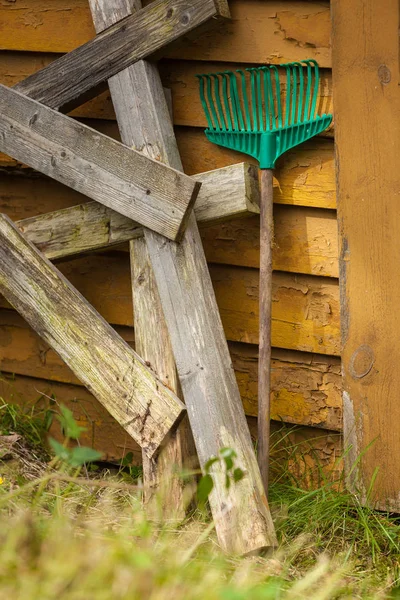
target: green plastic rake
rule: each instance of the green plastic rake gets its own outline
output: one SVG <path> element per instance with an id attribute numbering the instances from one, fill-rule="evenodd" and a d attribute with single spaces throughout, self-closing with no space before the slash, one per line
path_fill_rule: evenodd
<path id="1" fill-rule="evenodd" d="M 269 439 L 270 432 L 270 383 L 271 337 L 272 257 L 273 227 L 273 182 L 272 171 L 276 161 L 284 152 L 322 132 L 331 124 L 332 114 L 317 115 L 317 106 L 319 87 L 319 69 L 316 61 L 311 59 L 298 62 L 198 75 L 200 87 L 200 97 L 208 124 L 205 134 L 211 142 L 252 156 L 259 161 L 261 171 L 260 232 L 260 306 L 258 401 L 258 460 L 265 489 L 268 490 Z M 282 95 L 280 72 L 287 90 Z"/>

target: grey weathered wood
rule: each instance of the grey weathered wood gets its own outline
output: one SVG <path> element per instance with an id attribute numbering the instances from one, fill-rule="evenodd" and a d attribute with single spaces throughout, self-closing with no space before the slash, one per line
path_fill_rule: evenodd
<path id="1" fill-rule="evenodd" d="M 173 392 L 164 386 L 144 362 L 65 278 L 34 246 L 27 241 L 15 225 L 4 215 L 0 215 L 0 291 L 12 305 L 41 337 L 56 351 L 77 376 L 146 452 L 150 457 L 154 455 L 170 430 L 182 417 L 185 411 L 184 406 Z"/>
<path id="2" fill-rule="evenodd" d="M 145 8 L 117 23 L 92 40 L 60 58 L 15 86 L 16 89 L 48 106 L 66 112 L 98 93 L 100 85 L 108 79 L 136 62 L 157 52 L 181 36 L 206 23 L 210 26 L 221 18 L 229 16 L 227 5 L 223 0 L 156 0 Z M 105 8 L 99 19 L 105 19 L 110 12 Z"/>
<path id="3" fill-rule="evenodd" d="M 176 393 L 181 394 L 179 383 L 169 336 L 162 310 L 161 304 L 144 237 L 131 241 L 130 248 L 131 254 L 132 286 L 134 310 L 135 340 L 135 350 L 157 374 L 161 381 Z M 146 504 L 153 517 L 180 521 L 185 517 L 187 505 L 185 490 L 187 484 L 180 475 L 181 469 L 193 467 L 193 463 L 197 463 L 194 442 L 186 415 L 177 428 L 169 434 L 158 456 L 150 457 L 143 451 L 143 478 Z"/>
<path id="4" fill-rule="evenodd" d="M 181 393 L 169 336 L 144 238 L 131 241 L 130 245 L 136 350 L 156 372 L 159 378 L 175 392 Z M 191 456 L 196 454 L 190 429 L 186 418 L 169 437 L 157 458 L 148 456 L 142 451 L 143 464 L 144 498 L 148 509 L 155 518 L 182 520 L 186 514 L 185 484 L 175 471 L 189 465 Z M 167 135 L 171 135 L 171 128 L 159 131 L 159 121 L 154 114 L 154 124 L 148 121 L 148 111 L 144 112 L 144 122 L 141 121 L 142 110 L 137 106 L 135 113 L 137 120 L 134 128 L 130 126 L 121 133 L 123 141 L 128 145 L 140 150 L 146 155 L 161 161 L 168 163 L 164 147 L 160 144 L 164 130 Z M 126 124 L 125 114 L 130 115 L 129 102 L 145 102 L 146 87 L 138 98 L 134 95 L 129 101 L 124 92 L 126 78 L 131 88 L 136 78 L 142 71 L 143 63 L 128 68 L 108 82 L 114 98 L 118 98 L 117 109 L 121 115 L 120 122 Z M 107 2 L 91 0 L 89 2 L 97 32 L 117 21 L 123 11 L 125 17 L 131 13 L 129 0 L 122 0 L 111 5 Z M 160 95 L 157 108 L 169 124 L 172 106 L 159 87 Z M 149 69 L 148 74 L 156 73 L 156 69 Z M 111 9 L 117 5 L 119 10 Z"/>
<path id="5" fill-rule="evenodd" d="M 227 489 L 224 474 L 218 465 L 214 465 L 213 474 L 215 486 L 209 498 L 219 540 L 223 548 L 230 552 L 244 553 L 275 545 L 276 541 L 275 533 L 233 369 L 195 217 L 191 216 L 181 244 L 173 244 L 145 229 L 145 239 L 169 333 L 181 385 L 201 465 L 226 446 L 235 448 L 238 456 L 236 464 L 246 472 L 245 479 Z M 114 94 L 114 86 L 110 88 L 123 140 L 128 144 L 128 134 L 135 140 L 135 128 L 142 127 L 142 136 L 152 144 L 153 130 L 159 133 L 159 147 L 163 149 L 171 165 L 180 169 L 181 163 L 167 109 L 160 107 L 161 83 L 154 66 L 140 62 L 132 73 L 122 75 L 118 93 Z"/>
<path id="6" fill-rule="evenodd" d="M 197 196 L 200 185 L 191 178 L 150 159 L 118 142 L 7 87 L 0 85 L 0 150 L 97 201 L 172 239 L 179 239 L 185 226 L 188 215 Z"/>
<path id="7" fill-rule="evenodd" d="M 116 245 L 143 236 L 143 228 L 136 222 L 96 202 L 89 202 L 84 204 L 21 220 L 17 224 L 26 237 L 42 251 L 48 259 L 53 260 Z M 216 222 L 252 214 L 259 212 L 259 191 L 257 175 L 257 167 L 243 163 L 194 176 L 196 180 L 203 183 L 194 207 L 195 214 L 200 226 L 212 224 Z"/>

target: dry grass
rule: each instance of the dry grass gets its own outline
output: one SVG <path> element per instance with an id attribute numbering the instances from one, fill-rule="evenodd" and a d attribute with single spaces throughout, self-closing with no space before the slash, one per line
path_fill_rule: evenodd
<path id="1" fill-rule="evenodd" d="M 335 482 L 327 482 L 312 492 L 299 489 L 284 480 L 271 486 L 271 503 L 280 541 L 280 548 L 266 556 L 241 558 L 224 556 L 219 549 L 212 523 L 205 513 L 194 513 L 182 524 L 149 522 L 142 505 L 140 483 L 102 470 L 95 474 L 46 461 L 32 442 L 26 444 L 22 437 L 8 445 L 0 462 L 0 517 L 0 599 L 25 600 L 164 600 L 170 598 L 174 600 L 294 600 L 373 599 L 396 598 L 396 587 L 399 576 L 399 541 L 400 525 L 396 519 L 361 507 L 354 495 L 335 491 Z M 4 436 L 0 448 L 6 449 Z"/>

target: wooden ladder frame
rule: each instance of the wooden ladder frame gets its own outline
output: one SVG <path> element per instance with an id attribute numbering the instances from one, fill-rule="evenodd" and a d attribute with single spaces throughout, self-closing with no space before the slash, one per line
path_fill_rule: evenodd
<path id="1" fill-rule="evenodd" d="M 215 298 L 195 216 L 190 213 L 200 187 L 198 182 L 184 176 L 169 114 L 156 67 L 140 60 L 161 50 L 164 45 L 197 28 L 229 16 L 226 0 L 158 0 L 137 12 L 128 0 L 90 0 L 98 38 L 64 56 L 11 89 L 0 86 L 0 150 L 101 202 L 111 211 L 94 204 L 87 210 L 100 224 L 106 219 L 131 240 L 131 249 L 137 346 L 142 358 L 132 351 L 33 244 L 42 225 L 64 220 L 66 210 L 18 224 L 25 234 L 5 216 L 0 217 L 0 291 L 59 355 L 144 449 L 146 477 L 160 477 L 155 473 L 182 454 L 186 434 L 176 429 L 186 410 L 177 395 L 180 382 L 201 466 L 227 446 L 235 448 L 245 478 L 227 490 L 223 471 L 217 462 L 213 470 L 214 487 L 209 500 L 221 546 L 229 552 L 245 553 L 276 545 L 275 534 Z M 124 147 L 61 114 L 94 95 L 108 78 Z M 64 222 L 66 230 L 73 225 L 78 211 L 73 206 Z M 137 224 L 132 224 L 132 218 L 144 225 L 143 237 L 137 237 Z M 162 459 L 155 460 L 163 444 Z M 109 244 L 104 239 L 94 248 Z M 112 244 L 120 240 L 109 234 Z M 141 149 L 141 153 L 125 147 Z"/>

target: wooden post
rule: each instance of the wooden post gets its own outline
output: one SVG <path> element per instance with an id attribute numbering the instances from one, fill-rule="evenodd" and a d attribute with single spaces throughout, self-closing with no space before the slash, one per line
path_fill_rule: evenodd
<path id="1" fill-rule="evenodd" d="M 400 419 L 400 356 L 399 333 L 400 278 L 399 193 L 400 118 L 399 55 L 399 0 L 355 0 L 350 4 L 345 0 L 332 0 L 333 72 L 338 210 L 340 239 L 340 270 L 343 377 L 344 430 L 345 446 L 352 446 L 347 458 L 347 473 L 352 475 L 348 483 L 365 501 L 376 470 L 378 474 L 369 500 L 378 508 L 400 511 L 400 473 L 398 462 L 400 447 L 399 423 Z M 357 469 L 356 459 L 364 452 Z"/>
<path id="2" fill-rule="evenodd" d="M 182 242 L 178 245 L 169 243 L 164 237 L 154 235 L 145 229 L 145 239 L 170 337 L 172 347 L 201 466 L 224 447 L 234 447 L 238 455 L 238 464 L 246 473 L 245 478 L 227 491 L 223 472 L 217 466 L 214 470 L 214 488 L 210 497 L 210 503 L 220 544 L 227 552 L 245 553 L 276 545 L 275 533 L 232 365 L 195 217 L 192 215 Z M 134 145 L 136 132 L 140 131 L 139 137 L 153 141 L 152 130 L 161 132 L 156 144 L 174 167 L 180 166 L 180 159 L 170 119 L 164 107 L 160 105 L 160 83 L 155 68 L 142 64 L 142 73 L 145 83 L 140 87 L 136 86 L 137 74 L 128 69 L 112 79 L 110 87 L 118 122 L 125 141 L 128 130 Z M 96 5 L 105 4 L 106 0 L 97 0 Z"/>

